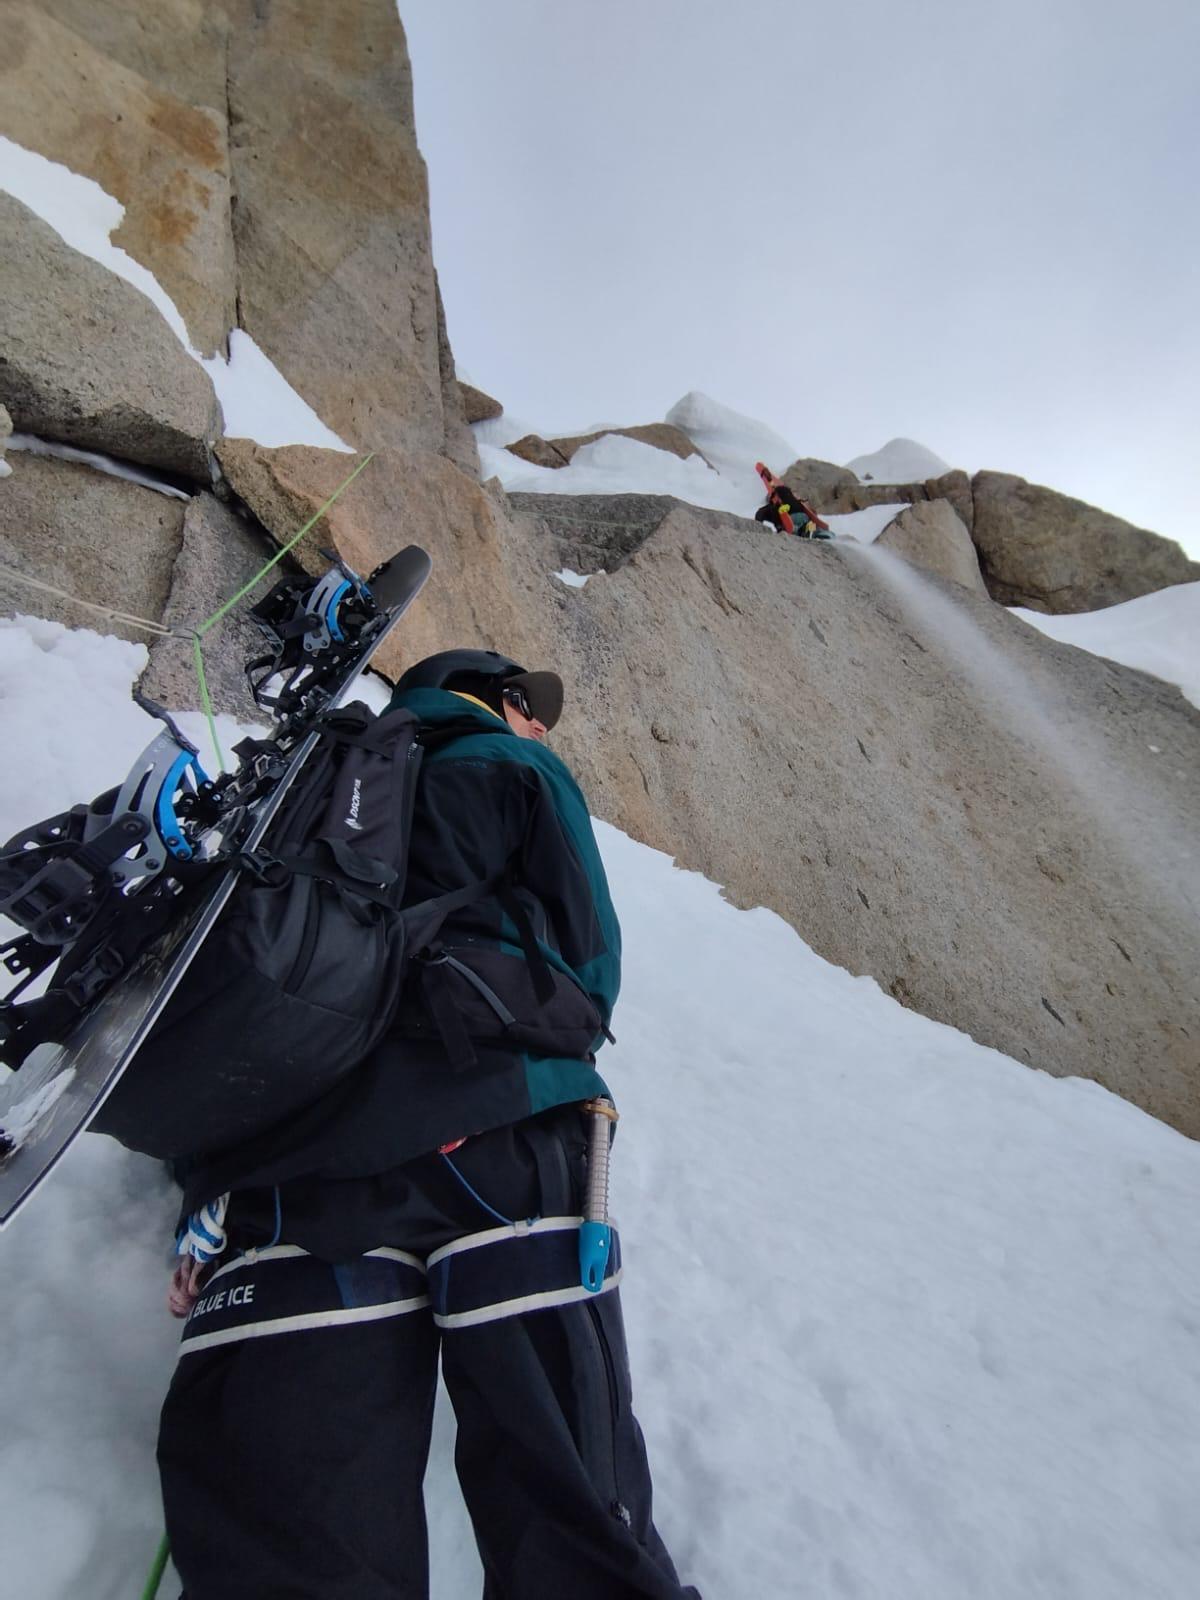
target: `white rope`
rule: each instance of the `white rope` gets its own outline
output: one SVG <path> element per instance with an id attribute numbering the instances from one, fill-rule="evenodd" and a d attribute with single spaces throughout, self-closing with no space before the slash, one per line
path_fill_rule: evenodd
<path id="1" fill-rule="evenodd" d="M 66 591 L 0 564 L 0 575 L 30 587 L 55 596 L 82 608 L 130 626 L 137 627 L 161 636 L 191 637 L 191 630 L 181 635 L 174 629 L 117 609 L 82 600 Z"/>

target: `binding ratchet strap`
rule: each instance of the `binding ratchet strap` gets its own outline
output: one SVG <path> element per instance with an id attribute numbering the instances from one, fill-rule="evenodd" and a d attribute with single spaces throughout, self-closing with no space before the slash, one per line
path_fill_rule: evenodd
<path id="1" fill-rule="evenodd" d="M 445 1330 L 476 1326 L 537 1310 L 592 1299 L 592 1292 L 581 1283 L 578 1244 L 581 1216 L 541 1218 L 530 1222 L 518 1222 L 465 1236 L 434 1252 L 427 1260 L 429 1295 L 436 1324 Z M 615 1228 L 600 1294 L 617 1288 L 622 1275 L 619 1240 Z"/>
<path id="2" fill-rule="evenodd" d="M 429 1301 L 423 1264 L 416 1255 L 383 1246 L 342 1265 L 324 1262 L 293 1245 L 278 1245 L 246 1252 L 220 1268 L 206 1281 L 183 1329 L 179 1357 L 247 1339 L 275 1336 L 293 1332 L 329 1329 L 399 1317 L 427 1308 Z"/>

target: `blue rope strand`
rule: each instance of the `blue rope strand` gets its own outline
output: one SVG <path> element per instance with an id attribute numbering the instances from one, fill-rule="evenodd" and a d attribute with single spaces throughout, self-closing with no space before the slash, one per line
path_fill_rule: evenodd
<path id="1" fill-rule="evenodd" d="M 441 1158 L 461 1184 L 478 1204 L 491 1216 L 500 1222 L 509 1226 L 514 1226 L 513 1220 L 504 1216 L 485 1201 L 471 1185 L 454 1164 L 446 1153 L 439 1152 Z"/>

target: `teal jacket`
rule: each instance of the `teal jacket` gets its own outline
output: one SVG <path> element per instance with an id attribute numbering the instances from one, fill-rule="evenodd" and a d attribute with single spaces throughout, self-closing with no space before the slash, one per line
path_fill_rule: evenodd
<path id="1" fill-rule="evenodd" d="M 188 1178 L 188 1197 L 307 1178 L 359 1178 L 379 1174 L 464 1136 L 507 1125 L 550 1108 L 608 1092 L 594 1060 L 611 1021 L 620 981 L 620 932 L 584 797 L 562 760 L 538 741 L 522 739 L 480 702 L 443 690 L 419 689 L 396 695 L 390 705 L 411 708 L 433 736 L 417 785 L 404 904 L 409 905 L 498 875 L 508 868 L 511 894 L 486 896 L 447 920 L 438 942 L 488 979 L 506 969 L 530 987 L 526 941 L 531 933 L 546 967 L 561 978 L 560 996 L 591 999 L 584 1009 L 591 1022 L 574 1054 L 514 1045 L 509 1038 L 475 1039 L 472 1065 L 453 1065 L 436 1030 L 404 1022 L 411 1006 L 366 1061 L 322 1100 L 269 1134 L 216 1159 Z"/>

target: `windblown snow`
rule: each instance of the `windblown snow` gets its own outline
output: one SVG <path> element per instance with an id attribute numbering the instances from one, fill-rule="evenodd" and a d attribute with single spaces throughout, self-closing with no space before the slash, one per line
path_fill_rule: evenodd
<path id="1" fill-rule="evenodd" d="M 684 1574 L 708 1599 L 823 1595 L 920 1600 L 1190 1600 L 1200 1589 L 1200 1147 L 1089 1082 L 1048 1078 L 898 1006 L 873 983 L 828 965 L 771 912 L 734 910 L 713 884 L 600 822 L 597 828 L 625 933 L 625 981 L 605 1070 L 623 1113 L 613 1161 L 614 1210 L 622 1229 L 634 1391 L 655 1474 L 658 1522 Z M 170 1374 L 178 1329 L 165 1310 L 175 1200 L 163 1168 L 90 1134 L 81 1140 L 25 1213 L 1 1237 L 0 1532 L 7 1592 L 26 1600 L 116 1600 L 139 1592 L 161 1529 L 153 1447 L 157 1406 Z M 153 727 L 127 697 L 142 648 L 44 621 L 0 621 L 0 693 L 7 760 L 0 774 L 0 835 L 111 786 Z M 474 1600 L 482 1581 L 452 1472 L 453 1417 L 440 1409 L 427 1482 L 435 1600 Z"/>

